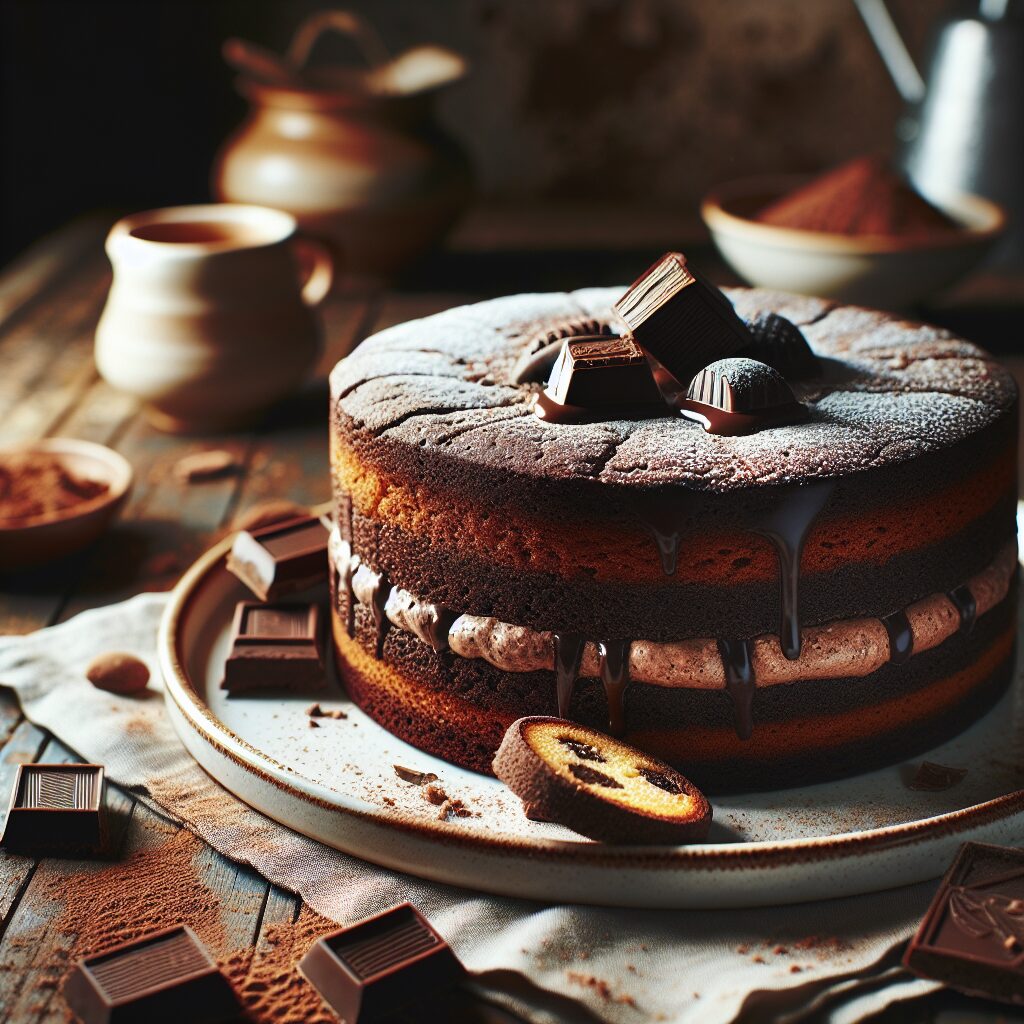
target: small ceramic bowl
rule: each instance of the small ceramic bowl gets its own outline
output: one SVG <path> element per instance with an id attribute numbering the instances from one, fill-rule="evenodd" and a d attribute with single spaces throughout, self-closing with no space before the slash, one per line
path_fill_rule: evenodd
<path id="1" fill-rule="evenodd" d="M 85 477 L 106 482 L 109 490 L 95 498 L 70 507 L 52 515 L 15 520 L 0 518 L 0 573 L 32 567 L 64 557 L 77 551 L 96 540 L 119 512 L 130 491 L 133 475 L 131 464 L 118 453 L 102 445 L 72 438 L 52 438 L 0 449 L 0 461 L 4 455 L 38 453 L 55 457 L 73 471 Z"/>
<path id="2" fill-rule="evenodd" d="M 752 285 L 824 297 L 851 303 L 893 309 L 905 308 L 955 282 L 978 264 L 1005 228 L 1006 214 L 1000 206 L 982 197 L 963 195 L 935 202 L 961 228 L 922 239 L 902 239 L 889 236 L 851 236 L 793 229 L 764 224 L 752 219 L 759 210 L 807 180 L 789 177 L 750 179 L 721 186 L 706 197 L 700 211 L 718 249 L 735 272 Z"/>

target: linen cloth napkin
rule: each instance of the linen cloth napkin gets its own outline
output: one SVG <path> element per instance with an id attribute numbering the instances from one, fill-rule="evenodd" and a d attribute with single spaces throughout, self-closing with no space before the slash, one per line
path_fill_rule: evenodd
<path id="1" fill-rule="evenodd" d="M 933 882 L 877 894 L 795 906 L 744 911 L 638 911 L 540 903 L 496 897 L 420 880 L 348 856 L 289 830 L 243 804 L 214 782 L 189 756 L 175 734 L 159 696 L 121 697 L 95 689 L 85 678 L 84 668 L 95 655 L 110 650 L 131 651 L 150 665 L 152 691 L 162 691 L 155 651 L 158 623 L 169 596 L 144 593 L 121 604 L 88 611 L 60 625 L 27 636 L 0 638 L 0 684 L 15 690 L 26 715 L 88 761 L 105 764 L 108 778 L 182 823 L 227 857 L 252 866 L 269 881 L 302 897 L 315 911 L 344 925 L 408 899 L 429 918 L 476 977 L 480 992 L 536 1024 L 593 1019 L 621 1024 L 721 1024 L 736 1020 L 794 1023 L 811 1018 L 839 1023 L 860 1020 L 896 1000 L 922 995 L 937 986 L 914 979 L 897 967 L 900 948 L 916 927 L 937 885 Z"/>

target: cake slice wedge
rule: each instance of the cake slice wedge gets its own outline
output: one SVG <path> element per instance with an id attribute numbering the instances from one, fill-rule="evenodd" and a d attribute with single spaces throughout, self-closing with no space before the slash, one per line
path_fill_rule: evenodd
<path id="1" fill-rule="evenodd" d="M 557 822 L 595 840 L 624 844 L 677 844 L 706 839 L 713 812 L 703 793 L 678 771 L 635 748 L 595 730 L 562 719 L 538 716 L 522 718 L 510 725 L 493 761 L 493 771 L 523 802 L 531 818 Z"/>

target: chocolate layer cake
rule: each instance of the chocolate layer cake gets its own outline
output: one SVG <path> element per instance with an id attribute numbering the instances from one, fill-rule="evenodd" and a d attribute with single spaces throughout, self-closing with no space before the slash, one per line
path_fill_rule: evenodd
<path id="1" fill-rule="evenodd" d="M 813 781 L 906 758 L 961 730 L 994 702 L 1009 681 L 1015 639 L 1017 394 L 1010 376 L 977 348 L 943 330 L 821 300 L 755 290 L 729 291 L 737 312 L 750 323 L 774 311 L 799 326 L 818 359 L 819 375 L 789 382 L 807 414 L 802 422 L 718 437 L 666 407 L 661 415 L 577 423 L 545 422 L 533 412 L 560 337 L 623 331 L 611 309 L 621 289 L 590 289 L 568 294 L 514 296 L 461 308 L 382 331 L 336 367 L 332 377 L 332 459 L 337 525 L 331 540 L 334 645 L 347 690 L 364 710 L 397 736 L 455 763 L 486 772 L 509 723 L 525 715 L 560 715 L 622 736 L 713 791 Z"/>

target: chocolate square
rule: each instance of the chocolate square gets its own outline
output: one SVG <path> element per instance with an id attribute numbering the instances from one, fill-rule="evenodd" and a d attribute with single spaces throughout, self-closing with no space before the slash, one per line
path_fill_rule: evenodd
<path id="1" fill-rule="evenodd" d="M 317 603 L 265 605 L 254 602 L 239 602 L 236 606 L 232 627 L 231 649 L 226 661 L 222 687 L 232 693 L 267 689 L 318 690 L 324 688 L 326 682 L 322 649 L 321 613 Z"/>
<path id="2" fill-rule="evenodd" d="M 79 961 L 64 984 L 64 995 L 70 1008 L 87 1024 L 129 1024 L 136 1021 L 151 1024 L 185 1021 L 207 1024 L 235 1019 L 240 1012 L 238 1003 L 227 981 L 208 952 L 189 927 L 178 925 L 117 946 Z"/>
<path id="3" fill-rule="evenodd" d="M 23 852 L 96 853 L 103 849 L 105 838 L 104 773 L 103 766 L 91 764 L 23 764 L 18 767 L 2 842 L 10 850 Z"/>
<path id="4" fill-rule="evenodd" d="M 1024 850 L 968 842 L 964 844 L 942 883 L 918 931 L 909 945 L 902 963 L 915 973 L 936 980 L 967 993 L 1024 1005 Z"/>
<path id="5" fill-rule="evenodd" d="M 326 581 L 328 570 L 327 548 L 329 531 L 322 519 L 316 516 L 303 516 L 248 531 L 241 531 L 236 537 L 226 563 L 228 570 L 241 580 L 260 600 L 267 601 L 306 589 Z"/>
<path id="6" fill-rule="evenodd" d="M 589 408 L 609 406 L 632 406 L 663 402 L 644 351 L 629 337 L 594 336 L 568 339 L 564 342 L 548 382 L 548 396 L 560 404 Z"/>
<path id="7" fill-rule="evenodd" d="M 327 1004 L 349 1024 L 362 1024 L 385 1019 L 403 1009 L 435 999 L 453 989 L 465 975 L 463 966 L 445 942 L 414 907 L 406 903 L 321 938 L 299 963 L 299 970 L 316 989 Z"/>
<path id="8" fill-rule="evenodd" d="M 727 357 L 752 344 L 753 338 L 725 295 L 690 266 L 682 253 L 672 252 L 666 254 L 643 274 L 615 304 L 615 308 L 629 328 L 637 342 L 681 382 L 689 380 L 703 367 L 716 360 Z"/>

